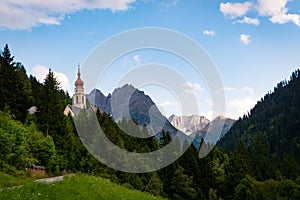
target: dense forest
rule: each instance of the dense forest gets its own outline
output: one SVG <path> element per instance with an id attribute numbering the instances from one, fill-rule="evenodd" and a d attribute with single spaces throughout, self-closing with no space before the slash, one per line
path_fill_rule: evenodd
<path id="1" fill-rule="evenodd" d="M 60 88 L 59 84 L 51 69 L 42 84 L 33 76 L 27 76 L 24 66 L 20 63 L 15 61 L 7 44 L 1 53 L 0 62 L 0 170 L 15 176 L 25 174 L 30 175 L 25 169 L 29 163 L 45 166 L 49 175 L 57 175 L 63 172 L 74 173 L 81 172 L 104 177 L 122 185 L 171 199 L 300 199 L 300 159 L 299 155 L 300 141 L 300 74 L 299 69 L 293 73 L 290 80 L 279 83 L 275 89 L 264 97 L 249 113 L 235 123 L 231 129 L 211 152 L 204 158 L 198 159 L 198 149 L 192 145 L 187 150 L 179 159 L 170 165 L 156 172 L 136 174 L 117 171 L 107 167 L 93 157 L 82 144 L 75 127 L 73 117 L 63 115 L 64 107 L 72 101 L 68 94 Z M 147 152 L 157 150 L 170 142 L 171 138 L 166 132 L 159 140 L 153 138 L 143 139 L 135 138 L 124 133 L 112 119 L 110 115 L 97 111 L 97 118 L 105 133 L 112 142 L 122 148 L 136 152 Z M 122 121 L 123 126 L 131 127 L 133 121 Z M 36 112 L 31 113 L 27 110 L 33 106 L 37 108 Z M 209 145 L 202 142 L 201 146 Z"/>

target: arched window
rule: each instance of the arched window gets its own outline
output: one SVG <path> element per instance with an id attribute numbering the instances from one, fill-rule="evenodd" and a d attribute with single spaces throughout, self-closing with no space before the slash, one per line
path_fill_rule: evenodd
<path id="1" fill-rule="evenodd" d="M 82 103 L 84 103 L 84 96 L 82 96 Z"/>
<path id="2" fill-rule="evenodd" d="M 76 96 L 76 105 L 78 102 L 78 96 Z"/>

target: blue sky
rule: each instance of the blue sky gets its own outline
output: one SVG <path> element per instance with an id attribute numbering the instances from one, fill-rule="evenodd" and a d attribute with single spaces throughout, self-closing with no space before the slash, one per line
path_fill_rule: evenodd
<path id="1" fill-rule="evenodd" d="M 24 64 L 28 72 L 42 79 L 49 67 L 56 72 L 63 88 L 73 92 L 73 84 L 76 77 L 77 64 L 82 64 L 92 50 L 100 43 L 111 36 L 130 29 L 148 27 L 158 27 L 176 30 L 192 38 L 204 48 L 214 62 L 222 78 L 226 96 L 226 115 L 233 118 L 240 116 L 253 106 L 267 92 L 273 89 L 277 82 L 289 77 L 292 71 L 300 66 L 300 2 L 295 0 L 234 0 L 230 1 L 222 0 L 165 0 L 161 1 L 147 0 L 63 0 L 42 1 L 30 0 L 3 0 L 0 6 L 0 47 L 8 43 L 16 60 Z M 200 113 L 209 117 L 211 104 L 210 96 L 203 80 L 187 70 L 189 66 L 177 59 L 164 53 L 144 50 L 131 53 L 117 60 L 113 66 L 114 73 L 108 74 L 106 82 L 100 82 L 98 86 L 105 94 L 112 91 L 113 84 L 109 81 L 111 77 L 116 78 L 117 72 L 121 74 L 139 65 L 154 62 L 172 66 L 181 72 L 185 72 L 188 78 L 187 82 L 193 88 L 198 100 Z M 178 114 L 193 114 L 191 113 L 181 113 L 179 103 L 170 91 L 154 86 L 144 86 L 143 90 L 153 98 L 155 102 L 161 106 L 167 116 L 173 113 Z"/>

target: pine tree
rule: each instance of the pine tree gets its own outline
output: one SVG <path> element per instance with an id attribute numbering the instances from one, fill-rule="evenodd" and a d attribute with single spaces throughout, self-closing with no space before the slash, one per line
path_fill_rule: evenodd
<path id="1" fill-rule="evenodd" d="M 65 134 L 63 132 L 63 117 L 64 119 L 63 111 L 66 104 L 60 92 L 59 83 L 55 77 L 53 72 L 50 69 L 48 74 L 45 79 L 42 89 L 42 94 L 41 103 L 38 114 L 38 124 L 40 129 L 46 136 L 49 135 L 53 137 L 55 143 L 59 142 L 59 135 Z"/>
<path id="2" fill-rule="evenodd" d="M 158 196 L 162 196 L 163 194 L 163 184 L 161 180 L 156 172 L 154 172 L 150 179 L 148 183 L 145 187 L 145 191 L 155 195 Z"/>
<path id="3" fill-rule="evenodd" d="M 184 174 L 184 169 L 180 166 L 179 166 L 174 175 L 171 181 L 171 195 L 172 199 L 181 200 L 190 199 L 194 199 L 196 196 L 196 192 L 194 188 L 192 186 L 193 181 L 193 177 L 189 177 L 189 176 Z"/>
<path id="4" fill-rule="evenodd" d="M 0 57 L 0 96 L 1 94 L 0 108 L 1 110 L 8 109 L 13 116 L 14 114 L 14 118 L 23 122 L 25 121 L 27 110 L 30 106 L 32 98 L 32 93 L 30 83 L 26 74 L 26 70 L 22 64 L 18 62 L 14 62 L 14 58 L 11 54 L 7 44 L 6 44 L 2 53 Z"/>

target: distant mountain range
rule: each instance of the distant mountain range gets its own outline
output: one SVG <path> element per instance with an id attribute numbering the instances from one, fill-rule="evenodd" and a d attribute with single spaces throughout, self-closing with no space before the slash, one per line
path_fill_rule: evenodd
<path id="1" fill-rule="evenodd" d="M 210 120 L 203 116 L 196 115 L 186 116 L 181 116 L 171 115 L 168 119 L 171 123 L 172 125 L 186 134 L 189 135 L 201 130 L 202 129 L 208 124 L 210 123 Z"/>
<path id="2" fill-rule="evenodd" d="M 166 117 L 162 115 L 151 98 L 142 91 L 135 88 L 131 85 L 126 84 L 123 87 L 115 89 L 112 94 L 110 94 L 106 97 L 100 90 L 96 89 L 92 90 L 90 94 L 87 95 L 87 98 L 91 104 L 101 109 L 105 112 L 113 116 L 114 121 L 118 122 L 121 120 L 133 120 L 140 126 L 147 126 L 149 134 L 154 135 L 159 138 L 162 133 L 162 130 L 169 133 L 172 138 L 178 133 L 182 142 L 185 138 L 191 141 L 191 138 L 187 136 L 183 133 L 177 129 L 168 121 Z"/>
<path id="3" fill-rule="evenodd" d="M 191 142 L 195 136 L 195 140 L 193 142 L 196 147 L 199 147 L 201 140 L 205 137 L 209 138 L 207 135 L 211 136 L 212 141 L 220 139 L 218 138 L 214 138 L 215 134 L 213 133 L 222 122 L 224 122 L 224 127 L 221 127 L 221 136 L 223 136 L 230 128 L 234 121 L 226 118 L 220 117 L 210 122 L 206 117 L 194 115 L 192 116 L 177 116 L 173 115 L 169 117 L 169 121 L 165 116 L 162 115 L 157 107 L 150 97 L 143 92 L 135 88 L 131 85 L 126 84 L 120 88 L 116 88 L 112 93 L 106 96 L 98 89 L 93 89 L 87 96 L 89 103 L 99 108 L 113 117 L 114 121 L 118 122 L 122 120 L 133 120 L 140 126 L 146 126 L 150 135 L 154 135 L 158 138 L 161 137 L 163 131 L 169 133 L 172 138 L 178 134 L 182 143 L 185 139 Z"/>
<path id="4" fill-rule="evenodd" d="M 190 135 L 193 139 L 194 137 L 194 143 L 197 148 L 199 144 L 200 144 L 202 139 L 205 138 L 205 141 L 211 143 L 211 144 L 215 144 L 219 141 L 218 140 L 225 136 L 225 134 L 229 131 L 231 127 L 235 122 L 235 120 L 229 118 L 221 117 L 217 117 L 206 125 L 204 128 L 198 131 L 197 131 Z M 216 131 L 220 126 L 224 126 L 221 129 L 221 133 L 219 134 L 218 135 Z"/>

